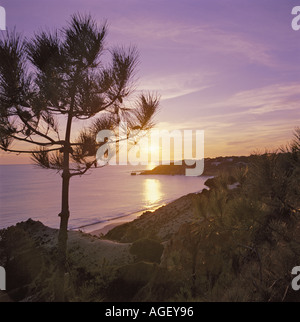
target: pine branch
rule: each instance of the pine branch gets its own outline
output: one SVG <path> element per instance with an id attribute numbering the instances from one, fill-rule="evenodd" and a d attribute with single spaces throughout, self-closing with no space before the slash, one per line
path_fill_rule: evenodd
<path id="1" fill-rule="evenodd" d="M 85 174 L 93 165 L 98 168 L 101 168 L 105 166 L 106 165 L 98 166 L 97 167 L 97 162 L 96 160 L 92 162 L 86 164 L 86 167 L 81 170 L 78 171 L 79 170 L 72 170 L 77 172 L 70 173 L 70 177 L 77 176 L 81 176 Z"/>
<path id="2" fill-rule="evenodd" d="M 30 154 L 37 153 L 37 151 L 35 150 L 17 150 L 6 148 L 2 146 L 0 146 L 0 149 L 6 152 L 8 152 L 20 154 Z M 62 149 L 60 148 L 52 148 L 54 149 L 43 150 L 46 152 L 58 151 Z"/>
<path id="3" fill-rule="evenodd" d="M 46 139 L 52 143 L 53 144 L 56 142 L 52 138 L 36 129 L 37 128 L 33 128 L 29 123 L 22 115 L 22 111 L 21 111 L 18 109 L 17 108 L 18 112 L 17 116 L 18 115 L 20 119 L 29 130 Z"/>
<path id="4" fill-rule="evenodd" d="M 19 141 L 21 141 L 32 144 L 41 146 L 58 145 L 63 145 L 64 143 L 64 141 L 55 141 L 53 144 L 52 142 L 46 143 L 35 141 L 31 139 L 26 138 L 22 138 L 14 135 L 10 135 L 10 137 Z"/>

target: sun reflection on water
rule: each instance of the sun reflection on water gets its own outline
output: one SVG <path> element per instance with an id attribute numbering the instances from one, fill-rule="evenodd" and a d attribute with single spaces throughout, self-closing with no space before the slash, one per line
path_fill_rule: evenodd
<path id="1" fill-rule="evenodd" d="M 158 203 L 162 198 L 161 184 L 159 180 L 157 179 L 145 179 L 144 182 L 144 197 L 147 205 L 150 207 Z"/>

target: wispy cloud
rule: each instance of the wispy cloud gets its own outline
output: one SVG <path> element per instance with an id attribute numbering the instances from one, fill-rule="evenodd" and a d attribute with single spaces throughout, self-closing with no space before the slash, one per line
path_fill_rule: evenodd
<path id="1" fill-rule="evenodd" d="M 156 92 L 161 95 L 161 100 L 164 100 L 176 98 L 186 95 L 201 91 L 210 87 L 214 86 L 207 80 L 211 78 L 211 74 L 203 72 L 203 73 L 182 73 L 176 73 L 164 75 L 155 74 L 148 77 L 144 77 L 138 87 L 139 90 L 143 90 L 146 89 L 147 91 Z"/>
<path id="2" fill-rule="evenodd" d="M 224 110 L 225 114 L 234 115 L 232 114 L 238 115 L 255 114 L 260 115 L 277 111 L 294 110 L 299 109 L 300 91 L 299 93 L 300 83 L 274 84 L 260 88 L 248 90 L 237 93 L 226 100 L 221 102 L 213 103 L 209 108 L 218 108 Z"/>
<path id="3" fill-rule="evenodd" d="M 176 22 L 152 21 L 146 20 L 136 21 L 131 21 L 124 19 L 120 23 L 120 27 L 113 25 L 112 31 L 137 38 L 141 44 L 143 41 L 150 42 L 154 45 L 159 46 L 165 46 L 169 48 L 173 46 L 184 46 L 195 51 L 194 53 L 216 53 L 222 55 L 229 55 L 237 61 L 240 59 L 246 59 L 251 63 L 256 63 L 268 66 L 272 66 L 276 65 L 268 47 L 266 43 L 262 43 L 256 40 L 249 38 L 249 35 L 244 34 L 237 31 L 227 31 L 212 25 L 206 24 L 190 25 Z"/>
<path id="4" fill-rule="evenodd" d="M 288 83 L 286 84 L 275 84 L 264 87 L 239 92 L 221 101 L 211 103 L 206 106 L 195 115 L 189 118 L 185 122 L 181 120 L 177 122 L 162 122 L 158 124 L 159 128 L 163 128 L 172 130 L 179 129 L 194 129 L 205 130 L 205 146 L 207 155 L 214 156 L 221 155 L 248 154 L 257 150 L 264 151 L 265 148 L 270 149 L 274 149 L 287 143 L 291 138 L 294 127 L 300 124 L 300 112 L 299 105 L 300 95 L 299 91 L 300 83 Z"/>

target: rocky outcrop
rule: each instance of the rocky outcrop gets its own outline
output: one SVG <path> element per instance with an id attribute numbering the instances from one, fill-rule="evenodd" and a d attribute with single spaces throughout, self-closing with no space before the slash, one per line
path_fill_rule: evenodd
<path id="1" fill-rule="evenodd" d="M 202 176 L 215 176 L 219 174 L 224 171 L 229 171 L 233 169 L 238 168 L 244 167 L 248 165 L 252 157 L 241 156 L 237 157 L 236 155 L 232 157 L 204 158 L 204 171 Z M 175 165 L 173 162 L 169 165 L 159 165 L 151 170 L 146 170 L 139 173 L 142 175 L 186 175 L 186 168 L 194 168 L 194 166 L 187 166 L 183 160 L 181 165 Z"/>

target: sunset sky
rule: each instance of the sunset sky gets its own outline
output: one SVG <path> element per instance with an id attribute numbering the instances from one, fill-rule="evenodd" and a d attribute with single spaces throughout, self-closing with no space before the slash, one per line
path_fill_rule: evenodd
<path id="1" fill-rule="evenodd" d="M 291 13 L 293 6 L 300 5 L 300 1 L 287 0 L 85 0 L 0 0 L 0 5 L 6 9 L 7 25 L 9 29 L 15 28 L 28 38 L 36 31 L 63 27 L 74 12 L 89 13 L 101 24 L 107 19 L 110 31 L 106 40 L 108 46 L 121 45 L 136 45 L 140 54 L 140 62 L 138 66 L 138 90 L 149 90 L 161 94 L 161 109 L 156 118 L 158 128 L 169 130 L 197 129 L 205 131 L 205 157 L 240 155 L 248 155 L 255 151 L 278 147 L 291 139 L 294 127 L 300 126 L 300 31 L 294 31 L 291 26 L 293 17 Z M 0 153 L 0 164 L 9 163 L 25 163 L 26 158 Z"/>

